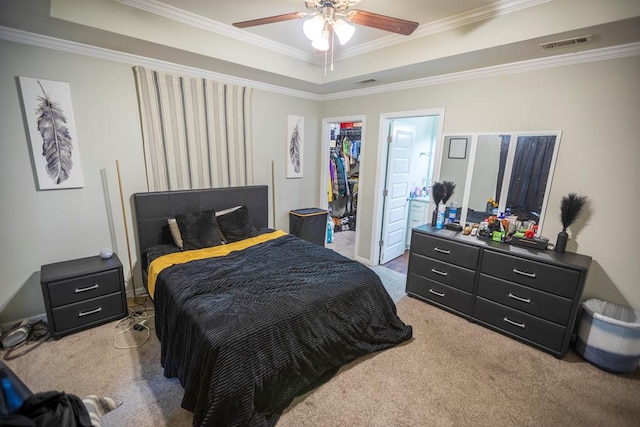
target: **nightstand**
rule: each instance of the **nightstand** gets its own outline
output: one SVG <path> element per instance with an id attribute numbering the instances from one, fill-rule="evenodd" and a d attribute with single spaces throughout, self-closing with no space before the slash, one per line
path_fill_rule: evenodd
<path id="1" fill-rule="evenodd" d="M 125 317 L 127 312 L 126 294 L 124 284 L 123 266 L 115 253 L 111 258 L 105 259 L 96 256 L 43 265 L 41 269 L 41 286 L 51 335 L 57 339 L 63 336 L 96 326 L 107 322 Z"/>

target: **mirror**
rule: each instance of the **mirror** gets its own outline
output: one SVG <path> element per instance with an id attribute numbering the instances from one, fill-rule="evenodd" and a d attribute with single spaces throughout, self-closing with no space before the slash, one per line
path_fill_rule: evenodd
<path id="1" fill-rule="evenodd" d="M 502 212 L 514 214 L 521 220 L 532 220 L 539 224 L 538 232 L 541 232 L 561 133 L 557 132 L 526 132 L 467 135 L 463 137 L 459 136 L 444 136 L 441 155 L 441 166 L 438 181 L 450 180 L 456 183 L 456 191 L 451 200 L 458 202 L 460 214 L 459 219 L 461 224 L 479 222 L 490 215 Z M 450 157 L 451 141 L 462 138 L 469 138 L 471 145 L 467 150 L 469 160 Z"/>
<path id="2" fill-rule="evenodd" d="M 467 216 L 463 219 L 467 223 L 479 223 L 487 217 L 498 213 L 501 192 L 505 175 L 504 171 L 509 150 L 511 135 L 497 135 L 478 135 L 476 142 L 476 147 L 472 172 L 469 195 L 466 212 Z"/>
<path id="3" fill-rule="evenodd" d="M 443 150 L 441 160 L 440 175 L 438 181 L 450 181 L 456 184 L 453 195 L 449 199 L 447 203 L 447 207 L 451 206 L 452 202 L 456 202 L 458 209 L 457 218 L 460 219 L 461 211 L 463 204 L 463 198 L 465 194 L 466 180 L 471 156 L 470 151 L 473 135 L 467 134 L 465 135 L 448 135 L 444 136 Z"/>

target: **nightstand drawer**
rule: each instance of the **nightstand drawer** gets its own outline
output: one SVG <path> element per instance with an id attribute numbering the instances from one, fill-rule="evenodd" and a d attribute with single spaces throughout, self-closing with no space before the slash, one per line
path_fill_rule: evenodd
<path id="1" fill-rule="evenodd" d="M 48 283 L 49 293 L 52 308 L 63 305 L 84 300 L 120 291 L 121 287 L 120 278 L 118 270 L 113 270 L 81 276 L 75 278 Z"/>
<path id="2" fill-rule="evenodd" d="M 480 248 L 447 240 L 437 238 L 418 233 L 414 233 L 412 237 L 411 246 L 412 252 L 442 261 L 475 270 L 477 266 Z"/>
<path id="3" fill-rule="evenodd" d="M 580 273 L 577 271 L 516 257 L 486 250 L 484 252 L 481 269 L 482 273 L 525 285 L 558 295 L 573 299 L 575 295 L 580 279 Z"/>
<path id="4" fill-rule="evenodd" d="M 561 349 L 563 342 L 566 329 L 559 325 L 490 301 L 478 296 L 476 300 L 474 310 L 474 318 L 517 336 L 538 344 L 557 352 Z"/>
<path id="5" fill-rule="evenodd" d="M 425 278 L 414 274 L 410 274 L 407 283 L 406 290 L 438 304 L 449 307 L 459 312 L 467 315 L 471 315 L 471 309 L 472 295 L 460 290 Z"/>
<path id="6" fill-rule="evenodd" d="M 126 311 L 126 307 L 123 306 L 123 300 L 121 292 L 116 293 L 99 297 L 52 309 L 53 319 L 55 330 L 59 332 L 79 326 L 84 326 L 111 318 L 121 318 Z"/>
<path id="7" fill-rule="evenodd" d="M 477 295 L 493 301 L 545 319 L 559 324 L 566 325 L 570 315 L 573 302 L 572 300 L 554 295 L 531 288 L 481 274 L 479 279 Z"/>
<path id="8" fill-rule="evenodd" d="M 462 290 L 471 294 L 473 291 L 475 276 L 475 271 L 460 267 L 447 263 L 439 261 L 417 254 L 411 254 L 411 271 L 416 274 L 421 276 Z"/>

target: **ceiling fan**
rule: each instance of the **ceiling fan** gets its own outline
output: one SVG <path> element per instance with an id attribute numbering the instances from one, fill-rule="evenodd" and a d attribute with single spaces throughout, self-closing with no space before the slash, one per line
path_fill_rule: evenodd
<path id="1" fill-rule="evenodd" d="M 243 28 L 303 18 L 308 18 L 305 22 L 303 28 L 306 36 L 312 40 L 312 46 L 321 51 L 327 51 L 331 46 L 334 33 L 338 38 L 341 44 L 345 44 L 351 37 L 355 31 L 355 27 L 349 23 L 352 23 L 403 35 L 410 35 L 418 27 L 419 23 L 356 9 L 349 10 L 350 7 L 360 2 L 362 0 L 316 0 L 304 2 L 308 12 L 295 12 L 251 20 L 233 23 L 234 27 Z"/>

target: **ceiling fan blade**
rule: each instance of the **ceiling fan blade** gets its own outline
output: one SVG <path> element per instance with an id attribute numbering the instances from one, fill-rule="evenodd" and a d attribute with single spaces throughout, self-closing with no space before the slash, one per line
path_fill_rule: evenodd
<path id="1" fill-rule="evenodd" d="M 280 22 L 290 20 L 302 18 L 308 15 L 307 13 L 301 12 L 294 12 L 290 13 L 268 17 L 245 21 L 233 23 L 233 26 L 240 28 L 244 28 L 261 25 Z"/>
<path id="2" fill-rule="evenodd" d="M 360 10 L 351 10 L 348 14 L 350 22 L 357 24 L 374 28 L 399 34 L 406 35 L 412 34 L 419 25 L 419 22 L 410 21 Z"/>

